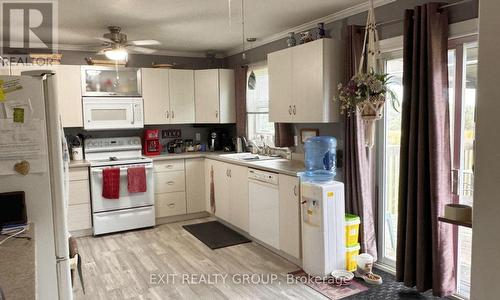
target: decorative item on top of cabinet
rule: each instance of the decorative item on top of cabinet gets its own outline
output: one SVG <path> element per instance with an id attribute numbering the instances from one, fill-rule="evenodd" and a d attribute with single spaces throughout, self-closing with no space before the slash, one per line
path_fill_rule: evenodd
<path id="1" fill-rule="evenodd" d="M 338 102 L 334 102 L 337 90 L 337 85 L 343 78 L 343 47 L 341 41 L 325 38 L 268 54 L 269 90 L 269 113 L 271 122 L 292 123 L 321 123 L 336 122 L 340 121 Z"/>
<path id="2" fill-rule="evenodd" d="M 289 47 L 291 47 L 296 46 L 297 42 L 295 38 L 295 34 L 294 32 L 290 32 L 289 34 L 288 32 L 287 45 Z"/>
<path id="3" fill-rule="evenodd" d="M 195 86 L 195 109 L 196 123 L 235 123 L 236 119 L 235 100 L 235 94 L 234 71 L 231 69 L 209 69 L 205 70 L 194 70 Z"/>

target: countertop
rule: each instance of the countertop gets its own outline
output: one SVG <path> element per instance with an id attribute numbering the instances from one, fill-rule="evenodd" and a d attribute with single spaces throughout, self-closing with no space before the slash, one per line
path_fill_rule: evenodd
<path id="1" fill-rule="evenodd" d="M 293 176 L 298 176 L 298 173 L 304 170 L 304 162 L 296 160 L 278 159 L 258 161 L 246 161 L 228 158 L 220 155 L 229 153 L 225 152 L 187 152 L 178 154 L 167 153 L 156 156 L 148 156 L 154 161 L 159 161 L 180 159 L 199 158 L 207 158 L 242 166 L 272 172 Z M 70 168 L 89 167 L 90 165 L 89 161 L 84 160 L 82 161 L 71 161 L 69 166 Z"/>
<path id="2" fill-rule="evenodd" d="M 33 224 L 29 224 L 29 227 L 26 232 L 20 234 L 18 238 L 11 238 L 0 245 L 0 285 L 5 295 L 5 299 L 16 300 L 35 299 L 36 295 L 35 262 L 35 251 L 34 228 Z M 0 240 L 3 240 L 6 236 L 0 234 Z M 22 238 L 29 237 L 30 239 Z"/>
<path id="3" fill-rule="evenodd" d="M 278 159 L 257 161 L 246 161 L 228 158 L 220 155 L 229 153 L 225 152 L 191 152 L 193 153 L 169 154 L 162 154 L 158 156 L 150 156 L 155 161 L 191 158 L 207 158 L 215 160 L 233 164 L 261 170 L 283 174 L 293 176 L 298 176 L 298 173 L 303 171 L 305 167 L 303 161 L 282 159 Z"/>

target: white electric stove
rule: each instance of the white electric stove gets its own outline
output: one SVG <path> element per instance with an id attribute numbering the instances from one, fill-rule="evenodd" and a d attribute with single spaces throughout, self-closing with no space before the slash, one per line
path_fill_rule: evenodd
<path id="1" fill-rule="evenodd" d="M 119 138 L 104 138 L 86 139 L 84 146 L 85 157 L 90 163 L 90 179 L 92 206 L 93 232 L 96 235 L 153 226 L 155 225 L 154 190 L 153 163 L 151 159 L 143 156 L 142 155 L 141 137 L 121 137 Z M 112 167 L 120 169 L 120 188 L 119 199 L 107 199 L 102 196 L 103 185 L 102 184 L 103 174 L 103 169 Z M 147 191 L 143 193 L 129 193 L 128 188 L 127 169 L 136 166 L 144 166 L 146 170 L 146 177 Z"/>

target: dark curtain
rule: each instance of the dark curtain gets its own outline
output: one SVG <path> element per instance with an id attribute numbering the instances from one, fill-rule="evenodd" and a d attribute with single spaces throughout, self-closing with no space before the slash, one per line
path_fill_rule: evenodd
<path id="1" fill-rule="evenodd" d="M 275 123 L 275 146 L 278 147 L 290 147 L 294 146 L 294 131 L 293 124 L 289 123 Z"/>
<path id="2" fill-rule="evenodd" d="M 442 215 L 446 203 L 451 203 L 451 163 L 448 100 L 447 56 L 448 16 L 446 11 L 440 11 L 438 4 L 430 3 L 405 11 L 404 34 L 404 58 L 402 119 L 400 165 L 397 259 L 397 280 L 410 287 L 415 287 L 421 292 L 432 289 L 435 296 L 444 296 L 452 294 L 455 290 L 455 270 L 452 226 L 438 221 L 438 216 Z"/>
<path id="3" fill-rule="evenodd" d="M 377 257 L 377 249 L 375 225 L 376 215 L 375 211 L 374 166 L 374 150 L 365 147 L 364 136 L 364 126 L 363 121 L 357 112 L 346 117 L 345 128 L 345 192 L 346 212 L 360 216 L 361 220 L 360 233 L 360 239 L 361 251 L 371 254 L 376 259 Z M 360 26 L 348 26 L 346 37 L 346 56 L 345 65 L 346 74 L 345 83 L 357 72 L 362 51 L 364 34 L 364 27 Z"/>
<path id="4" fill-rule="evenodd" d="M 236 128 L 237 136 L 242 136 L 246 137 L 247 133 L 247 114 L 246 103 L 247 81 L 247 74 L 248 66 L 242 66 L 240 67 L 236 67 L 235 72 L 235 85 L 236 107 Z"/>

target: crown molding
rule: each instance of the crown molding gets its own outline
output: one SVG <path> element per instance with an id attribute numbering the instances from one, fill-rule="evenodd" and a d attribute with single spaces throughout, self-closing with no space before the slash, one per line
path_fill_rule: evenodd
<path id="1" fill-rule="evenodd" d="M 128 50 L 130 54 L 153 55 L 158 55 L 178 57 L 202 58 L 207 57 L 205 52 L 183 51 L 164 50 L 160 49 L 150 54 L 142 53 L 131 50 Z M 68 51 L 76 51 L 93 52 L 97 52 L 103 47 L 99 46 L 81 45 L 62 44 L 58 44 L 56 47 L 57 50 Z M 217 54 L 215 58 L 222 58 L 225 57 L 221 54 Z"/>
<path id="2" fill-rule="evenodd" d="M 257 41 L 252 43 L 252 47 L 245 50 L 249 50 L 281 39 L 287 37 L 289 32 L 302 32 L 309 29 L 316 27 L 318 23 L 322 22 L 326 24 L 330 23 L 347 18 L 354 15 L 365 12 L 369 9 L 369 2 L 353 6 L 335 13 L 326 16 L 294 27 L 289 28 L 278 33 L 262 38 L 258 39 Z M 238 46 L 226 52 L 224 56 L 231 56 L 242 52 L 243 50 L 241 46 Z M 374 6 L 377 7 L 392 3 L 398 0 L 374 0 Z"/>

